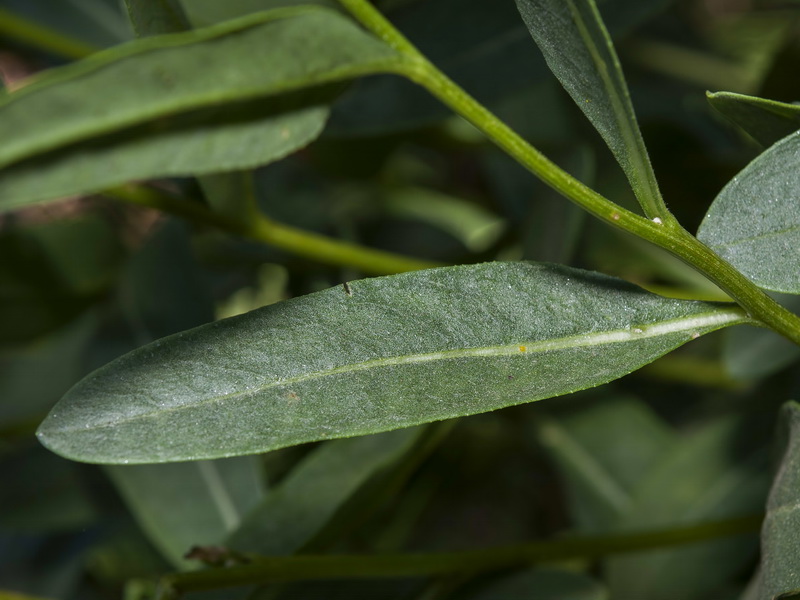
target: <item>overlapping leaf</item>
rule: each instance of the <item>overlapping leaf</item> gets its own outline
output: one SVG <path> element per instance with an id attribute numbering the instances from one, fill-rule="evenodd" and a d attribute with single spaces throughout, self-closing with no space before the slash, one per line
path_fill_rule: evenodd
<path id="1" fill-rule="evenodd" d="M 260 13 L 200 30 L 142 40 L 107 51 L 50 73 L 0 101 L 0 209 L 60 196 L 99 189 L 133 179 L 218 172 L 248 168 L 279 159 L 316 138 L 325 123 L 333 83 L 385 68 L 400 59 L 394 51 L 335 11 L 312 7 L 295 7 Z"/>
<path id="2" fill-rule="evenodd" d="M 579 390 L 618 378 L 703 333 L 746 320 L 740 310 L 725 305 L 665 299 L 613 278 L 553 265 L 528 263 L 490 263 L 417 272 L 359 281 L 288 301 L 172 336 L 141 348 L 104 367 L 72 389 L 46 419 L 39 431 L 40 441 L 56 452 L 81 461 L 142 463 L 217 457 L 254 453 L 315 440 L 361 435 L 491 410 Z"/>
<path id="3" fill-rule="evenodd" d="M 800 172 L 800 130 L 781 140 L 760 155 L 727 184 L 714 201 L 698 231 L 697 237 L 744 274 L 759 287 L 775 291 L 796 294 L 800 293 Z"/>
<path id="4" fill-rule="evenodd" d="M 531 34 L 544 55 L 549 67 L 605 140 L 625 172 L 637 197 L 648 214 L 656 214 L 662 203 L 655 177 L 635 116 L 624 77 L 610 38 L 593 0 L 517 0 L 517 6 Z"/>
<path id="5" fill-rule="evenodd" d="M 780 102 L 757 97 L 727 92 L 707 93 L 707 97 L 712 106 L 732 122 L 736 124 L 765 147 L 769 146 L 788 135 L 800 129 L 800 105 Z"/>

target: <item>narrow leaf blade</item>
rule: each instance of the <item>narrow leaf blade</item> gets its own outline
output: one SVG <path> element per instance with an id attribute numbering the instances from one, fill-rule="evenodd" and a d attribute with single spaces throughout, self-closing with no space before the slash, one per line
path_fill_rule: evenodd
<path id="1" fill-rule="evenodd" d="M 390 48 L 335 11 L 311 7 L 278 9 L 195 31 L 143 39 L 93 56 L 85 61 L 57 69 L 0 100 L 0 168 L 0 207 L 5 209 L 64 195 L 97 190 L 133 179 L 200 174 L 250 168 L 279 159 L 312 141 L 321 131 L 328 114 L 327 104 L 338 90 L 335 83 L 378 70 L 401 58 Z"/>
<path id="2" fill-rule="evenodd" d="M 622 70 L 610 37 L 593 0 L 516 0 L 518 8 L 532 36 L 541 50 L 550 68 L 576 103 L 600 133 L 622 167 L 641 205 L 650 217 L 665 214 L 663 202 L 638 125 Z"/>
<path id="3" fill-rule="evenodd" d="M 51 413 L 38 432 L 43 444 L 72 459 L 96 462 L 159 462 L 255 453 L 315 440 L 362 435 L 491 410 L 576 391 L 621 377 L 695 337 L 724 326 L 747 321 L 739 309 L 708 303 L 665 299 L 614 278 L 553 265 L 528 263 L 491 263 L 415 272 L 355 282 L 274 305 L 160 340 L 107 365 L 72 389 Z"/>
<path id="4" fill-rule="evenodd" d="M 777 143 L 760 155 L 726 185 L 712 204 L 698 231 L 697 237 L 744 274 L 758 286 L 772 291 L 800 294 L 800 212 L 800 130 Z"/>
<path id="5" fill-rule="evenodd" d="M 800 129 L 800 104 L 790 104 L 757 97 L 727 92 L 707 93 L 707 97 L 712 106 L 726 118 L 740 127 L 762 145 L 767 147 L 788 135 Z"/>

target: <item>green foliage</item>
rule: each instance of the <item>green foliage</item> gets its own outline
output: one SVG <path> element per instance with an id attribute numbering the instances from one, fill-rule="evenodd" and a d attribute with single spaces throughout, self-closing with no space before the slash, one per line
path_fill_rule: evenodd
<path id="1" fill-rule="evenodd" d="M 461 600 L 528 598 L 543 600 L 774 600 L 798 596 L 800 560 L 798 404 L 800 341 L 800 213 L 799 48 L 790 32 L 799 7 L 764 13 L 757 2 L 722 16 L 708 3 L 655 0 L 375 0 L 34 0 L 0 0 L 0 70 L 8 85 L 0 94 L 0 361 L 0 598 L 171 600 L 175 598 Z"/>

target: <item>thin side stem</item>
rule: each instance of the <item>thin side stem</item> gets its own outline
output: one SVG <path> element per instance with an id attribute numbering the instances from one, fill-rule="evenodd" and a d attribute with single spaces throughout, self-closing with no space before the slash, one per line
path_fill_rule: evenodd
<path id="1" fill-rule="evenodd" d="M 606 223 L 647 240 L 667 250 L 697 270 L 727 293 L 753 318 L 800 345 L 800 317 L 783 308 L 729 264 L 680 226 L 674 217 L 649 219 L 625 209 L 583 184 L 553 163 L 432 64 L 366 0 L 339 0 L 359 21 L 364 27 L 380 37 L 397 50 L 407 56 L 409 60 L 398 62 L 394 71 L 418 83 L 481 131 L 497 145 L 552 188 Z"/>
<path id="2" fill-rule="evenodd" d="M 246 565 L 169 575 L 161 580 L 159 600 L 174 599 L 187 592 L 218 589 L 246 585 L 293 581 L 323 579 L 421 577 L 438 576 L 458 573 L 472 575 L 484 572 L 527 565 L 562 562 L 568 560 L 597 558 L 602 556 L 689 544 L 707 540 L 758 532 L 764 515 L 749 516 L 670 529 L 631 534 L 585 537 L 449 553 L 354 555 L 302 555 L 290 557 L 252 557 L 252 562 Z"/>
<path id="3" fill-rule="evenodd" d="M 323 235 L 298 229 L 272 220 L 260 214 L 252 214 L 243 220 L 235 219 L 213 212 L 203 205 L 143 186 L 128 185 L 105 191 L 105 195 L 130 203 L 148 207 L 186 218 L 194 222 L 209 225 L 215 228 L 258 241 L 297 255 L 330 265 L 352 267 L 372 275 L 392 274 L 442 266 L 443 264 L 404 256 L 330 238 Z"/>
<path id="4" fill-rule="evenodd" d="M 74 39 L 37 23 L 32 22 L 4 9 L 0 9 L 0 35 L 24 44 L 70 59 L 81 59 L 95 52 L 99 49 L 78 40 Z"/>

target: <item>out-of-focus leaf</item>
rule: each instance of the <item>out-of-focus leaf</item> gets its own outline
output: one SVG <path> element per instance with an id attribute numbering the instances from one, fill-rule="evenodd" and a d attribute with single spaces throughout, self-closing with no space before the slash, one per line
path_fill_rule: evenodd
<path id="1" fill-rule="evenodd" d="M 138 40 L 46 74 L 21 89 L 0 99 L 0 135 L 4 142 L 0 149 L 0 208 L 6 209 L 63 195 L 93 191 L 133 179 L 218 172 L 250 168 L 276 160 L 305 145 L 320 133 L 328 113 L 326 105 L 338 88 L 328 85 L 375 71 L 384 71 L 402 59 L 396 52 L 335 11 L 312 7 L 296 7 L 265 12 L 200 30 Z"/>
<path id="2" fill-rule="evenodd" d="M 538 83 L 548 76 L 547 67 L 531 44 L 526 30 L 511 2 L 477 2 L 473 0 L 426 0 L 422 2 L 407 3 L 387 12 L 388 17 L 432 62 L 482 103 L 490 105 Z M 328 131 L 336 136 L 372 135 L 425 126 L 447 117 L 448 110 L 424 91 L 405 80 L 390 76 L 379 76 L 359 81 L 335 105 Z M 617 0 L 602 3 L 609 29 L 614 34 L 625 33 L 671 0 Z"/>
<path id="3" fill-rule="evenodd" d="M 488 263 L 415 272 L 359 281 L 281 303 L 167 338 L 128 354 L 86 378 L 66 395 L 39 429 L 40 441 L 53 450 L 76 460 L 100 462 L 158 462 L 254 453 L 321 439 L 361 435 L 492 410 L 595 386 L 622 376 L 702 334 L 747 320 L 739 309 L 709 303 L 664 299 L 615 278 L 555 265 L 528 263 Z"/>
<path id="4" fill-rule="evenodd" d="M 336 0 L 230 0 L 223 2 L 216 0 L 179 0 L 192 23 L 197 27 L 202 27 L 261 11 L 288 6 L 303 5 L 319 5 L 334 9 L 340 6 Z"/>
<path id="5" fill-rule="evenodd" d="M 632 506 L 617 521 L 615 529 L 619 531 L 631 531 L 716 520 L 757 513 L 762 505 L 769 482 L 766 449 L 759 441 L 758 428 L 751 420 L 737 419 L 721 419 L 697 431 L 678 443 L 654 465 L 634 493 Z M 706 598 L 719 586 L 735 575 L 756 553 L 758 543 L 754 535 L 701 543 L 685 548 L 659 550 L 609 559 L 607 563 L 612 597 L 663 600 Z"/>
<path id="6" fill-rule="evenodd" d="M 711 206 L 697 233 L 697 237 L 744 274 L 759 287 L 785 293 L 800 294 L 800 227 L 800 130 L 776 143 L 760 155 L 726 185 Z"/>
<path id="7" fill-rule="evenodd" d="M 478 205 L 428 189 L 419 187 L 404 187 L 387 192 L 385 206 L 393 216 L 412 218 L 431 224 L 449 233 L 462 242 L 471 252 L 480 252 L 486 250 L 501 235 L 504 228 L 503 220 Z"/>
<path id="8" fill-rule="evenodd" d="M 727 331 L 723 348 L 723 356 L 725 367 L 730 376 L 739 379 L 749 379 L 763 377 L 779 371 L 800 358 L 800 347 L 769 329 L 749 327 L 740 327 Z M 793 295 L 784 295 L 773 294 L 787 309 L 800 314 L 800 297 Z"/>
<path id="9" fill-rule="evenodd" d="M 190 30 L 191 26 L 178 0 L 125 0 L 129 17 L 134 30 L 139 37 Z"/>
<path id="10" fill-rule="evenodd" d="M 28 342 L 60 328 L 85 310 L 112 281 L 122 253 L 119 243 L 106 224 L 96 219 L 86 217 L 46 223 L 28 227 L 10 228 L 0 235 L 0 271 L 0 344 L 16 344 Z"/>
<path id="11" fill-rule="evenodd" d="M 95 511 L 90 499 L 82 487 L 77 465 L 34 447 L 4 456 L 0 464 L 4 477 L 4 482 L 0 489 L 0 530 L 31 534 L 36 533 L 40 534 L 73 531 L 87 527 L 95 518 Z"/>
<path id="12" fill-rule="evenodd" d="M 782 594 L 800 589 L 800 561 L 797 550 L 800 544 L 800 475 L 800 405 L 796 402 L 789 402 L 782 408 L 782 421 L 784 440 L 786 449 L 767 501 L 767 512 L 761 535 L 761 564 L 759 578 L 755 586 L 753 600 L 782 600 L 796 597 L 792 594 L 786 596 Z"/>
<path id="13" fill-rule="evenodd" d="M 531 34 L 544 55 L 549 67 L 602 136 L 622 167 L 640 203 L 648 214 L 655 211 L 661 203 L 660 193 L 630 99 L 626 82 L 610 37 L 593 0 L 516 0 L 517 7 Z"/>
<path id="14" fill-rule="evenodd" d="M 584 574 L 553 568 L 538 568 L 519 572 L 493 581 L 476 593 L 465 596 L 465 600 L 551 600 L 608 600 L 610 597 L 605 587 L 590 577 Z"/>
<path id="15" fill-rule="evenodd" d="M 270 490 L 261 502 L 229 537 L 225 545 L 237 550 L 269 555 L 291 554 L 301 549 L 317 535 L 351 496 L 372 476 L 391 465 L 409 451 L 420 438 L 425 428 L 413 428 L 375 435 L 328 442 L 313 452 L 284 479 L 280 485 Z"/>
<path id="16" fill-rule="evenodd" d="M 707 97 L 712 106 L 729 120 L 740 127 L 762 145 L 768 147 L 779 140 L 800 129 L 800 104 L 791 104 L 745 95 L 727 92 L 708 93 Z"/>
<path id="17" fill-rule="evenodd" d="M 210 206 L 217 212 L 235 220 L 245 220 L 251 217 L 257 206 L 256 190 L 252 171 L 237 171 L 233 172 L 204 176 L 199 179 L 199 183 Z"/>
<path id="18" fill-rule="evenodd" d="M 669 427 L 642 402 L 632 398 L 605 398 L 572 414 L 564 415 L 558 418 L 536 416 L 537 437 L 559 466 L 559 472 L 566 482 L 572 517 L 576 525 L 584 532 L 608 531 L 633 505 L 635 491 L 656 461 L 676 443 L 675 436 Z"/>
<path id="19" fill-rule="evenodd" d="M 120 2 L 116 0 L 35 0 L 0 0 L 1 7 L 43 26 L 63 34 L 99 48 L 115 45 L 131 39 L 132 32 Z"/>
<path id="20" fill-rule="evenodd" d="M 170 334 L 214 320 L 214 307 L 210 291 L 192 254 L 187 224 L 177 221 L 167 221 L 152 235 L 131 259 L 120 281 L 119 292 L 120 305 L 134 333 L 134 338 L 140 345 Z"/>
<path id="21" fill-rule="evenodd" d="M 183 558 L 192 546 L 217 545 L 239 526 L 243 518 L 260 500 L 263 494 L 263 484 L 260 477 L 259 462 L 256 457 L 241 457 L 224 460 L 155 465 L 117 466 L 107 468 L 107 472 L 125 500 L 132 513 L 151 541 L 175 567 L 183 567 L 192 564 Z"/>
<path id="22" fill-rule="evenodd" d="M 84 374 L 86 350 L 97 321 L 89 314 L 43 340 L 21 347 L 0 351 L 0 432 L 15 427 L 34 428 L 36 424 L 52 407 L 61 396 Z"/>

